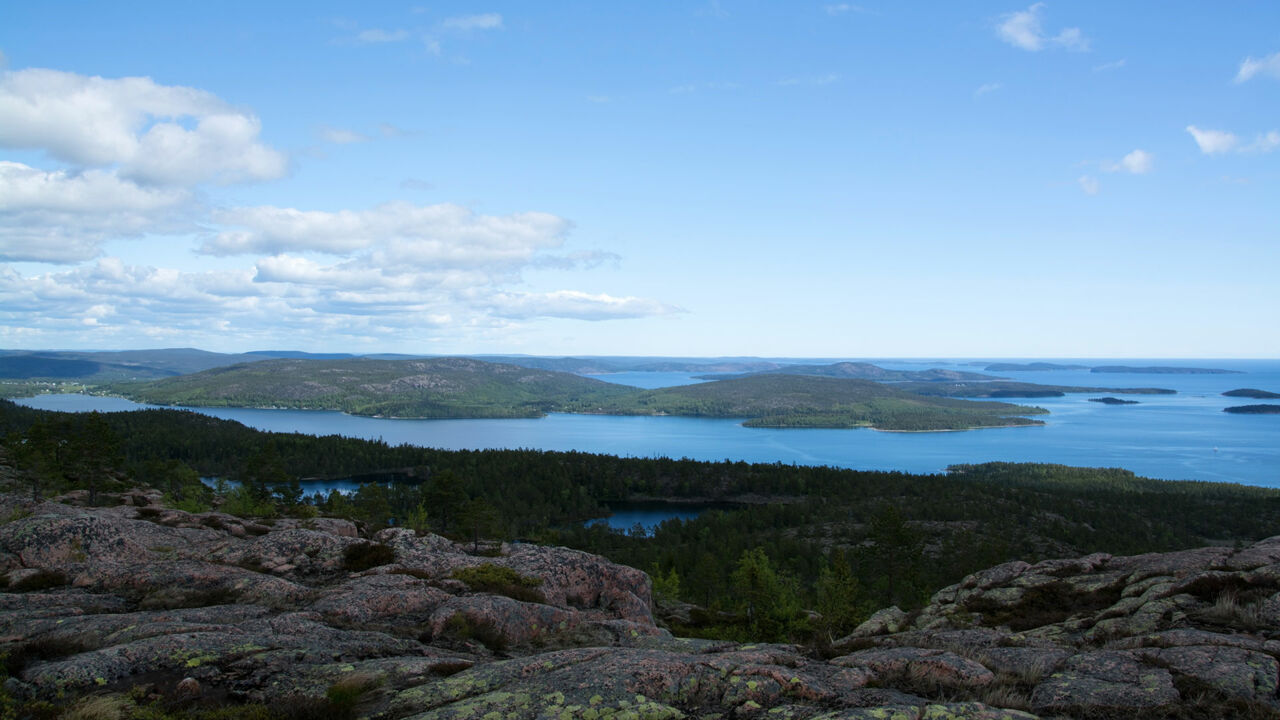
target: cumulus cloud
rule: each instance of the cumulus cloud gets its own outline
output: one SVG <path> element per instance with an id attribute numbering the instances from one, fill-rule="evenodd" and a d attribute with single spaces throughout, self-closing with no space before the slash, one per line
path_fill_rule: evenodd
<path id="1" fill-rule="evenodd" d="M 268 206 L 222 210 L 213 215 L 218 224 L 230 227 L 205 241 L 202 251 L 213 255 L 268 254 L 309 251 L 345 255 L 358 251 L 370 251 L 389 262 L 454 267 L 517 265 L 530 261 L 538 251 L 560 247 L 572 224 L 549 213 L 525 212 L 501 216 L 477 214 L 465 207 L 449 203 L 423 206 L 404 202 L 387 203 L 366 211 L 306 211 Z"/>
<path id="2" fill-rule="evenodd" d="M 1076 180 L 1084 193 L 1091 196 L 1098 195 L 1100 188 L 1099 183 L 1096 178 L 1086 175 L 1082 175 Z"/>
<path id="3" fill-rule="evenodd" d="M 1144 174 L 1152 170 L 1154 158 L 1152 154 L 1140 149 L 1136 149 L 1126 155 L 1118 162 L 1104 164 L 1104 169 L 1110 172 L 1127 172 L 1133 174 Z"/>
<path id="4" fill-rule="evenodd" d="M 1025 10 L 1010 13 L 1003 16 L 996 29 L 998 37 L 1007 43 L 1024 50 L 1035 52 L 1050 47 L 1057 47 L 1073 51 L 1089 51 L 1090 43 L 1079 28 L 1071 27 L 1061 29 L 1057 34 L 1051 35 L 1044 29 L 1042 13 L 1047 4 L 1040 2 L 1032 5 Z"/>
<path id="5" fill-rule="evenodd" d="M 1235 83 L 1242 83 L 1249 80 L 1258 75 L 1268 75 L 1275 78 L 1280 79 L 1280 51 L 1271 55 L 1259 58 L 1248 57 L 1242 62 L 1235 79 Z"/>
<path id="6" fill-rule="evenodd" d="M 123 178 L 149 184 L 192 185 L 205 182 L 227 183 L 278 178 L 288 170 L 287 156 L 259 141 L 260 121 L 252 114 L 233 108 L 212 94 L 192 88 L 160 85 L 146 77 L 105 78 L 47 69 L 34 68 L 0 73 L 0 147 L 43 150 L 56 159 L 82 167 L 115 168 Z"/>
<path id="7" fill-rule="evenodd" d="M 1192 136 L 1202 152 L 1209 155 L 1224 154 L 1229 152 L 1252 153 L 1268 153 L 1280 148 L 1280 131 L 1274 130 L 1258 134 L 1251 143 L 1246 143 L 1233 133 L 1226 131 L 1203 129 L 1189 124 L 1186 129 Z"/>
<path id="8" fill-rule="evenodd" d="M 0 161 L 0 259 L 63 263 L 87 260 L 98 255 L 101 243 L 108 238 L 137 236 L 150 232 L 171 231 L 183 224 L 182 212 L 192 200 L 187 190 L 142 186 L 120 178 L 112 172 L 97 169 L 76 173 L 63 170 L 45 171 L 16 162 Z"/>
<path id="9" fill-rule="evenodd" d="M 462 31 L 479 30 L 500 29 L 503 25 L 503 20 L 500 14 L 491 12 L 480 14 L 452 17 L 446 19 L 441 22 L 441 27 L 448 30 L 457 30 Z"/>

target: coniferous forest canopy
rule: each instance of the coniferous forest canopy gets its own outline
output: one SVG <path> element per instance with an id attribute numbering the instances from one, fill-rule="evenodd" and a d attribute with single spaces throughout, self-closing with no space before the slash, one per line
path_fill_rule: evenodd
<path id="1" fill-rule="evenodd" d="M 175 505 L 193 511 L 208 510 L 215 498 L 199 477 L 217 477 L 240 484 L 220 489 L 223 512 L 262 516 L 321 513 L 353 518 L 372 530 L 394 523 L 460 538 L 520 540 L 569 545 L 650 571 L 660 597 L 699 605 L 685 633 L 760 639 L 847 632 L 871 610 L 893 604 L 906 608 L 920 606 L 932 592 L 974 571 L 1008 560 L 1068 556 L 1100 551 L 1121 554 L 1185 548 L 1212 542 L 1245 542 L 1280 533 L 1280 491 L 1232 484 L 1149 480 L 1123 470 L 1001 463 L 952 467 L 946 476 L 770 464 L 627 458 L 582 453 L 521 450 L 449 451 L 341 437 L 261 432 L 237 423 L 179 410 L 73 414 L 28 409 L 6 401 L 0 404 L 0 435 L 19 490 L 43 496 L 77 488 L 96 493 L 143 481 L 164 490 Z M 659 498 L 672 502 L 717 503 L 719 508 L 690 521 L 668 520 L 649 536 L 584 525 L 583 521 L 608 514 L 609 504 Z M 772 609 L 747 623 L 739 612 L 744 574 L 768 578 Z M 350 496 L 305 497 L 305 479 L 353 478 L 368 481 Z M 801 611 L 816 608 L 827 625 L 816 629 Z"/>

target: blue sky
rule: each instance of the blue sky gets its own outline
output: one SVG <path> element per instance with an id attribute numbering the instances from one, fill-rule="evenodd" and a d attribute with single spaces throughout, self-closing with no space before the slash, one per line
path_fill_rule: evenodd
<path id="1" fill-rule="evenodd" d="M 363 352 L 825 356 L 1278 357 L 1280 343 L 1280 5 L 1271 2 L 773 3 L 721 1 L 685 3 L 296 3 L 6 3 L 0 20 L 0 347 L 113 348 L 191 346 L 227 351 L 272 348 Z"/>

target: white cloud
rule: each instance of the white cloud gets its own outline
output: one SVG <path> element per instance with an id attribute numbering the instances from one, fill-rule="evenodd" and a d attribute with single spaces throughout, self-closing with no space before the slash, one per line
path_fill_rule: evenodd
<path id="1" fill-rule="evenodd" d="M 1126 65 L 1127 59 L 1121 59 L 1119 60 L 1096 65 L 1091 69 L 1095 72 L 1106 72 L 1122 68 Z"/>
<path id="2" fill-rule="evenodd" d="M 1203 130 L 1193 125 L 1189 125 L 1185 128 L 1192 136 L 1202 152 L 1206 154 L 1218 154 L 1227 152 L 1235 148 L 1239 143 L 1238 137 L 1229 132 L 1214 130 Z"/>
<path id="3" fill-rule="evenodd" d="M 1104 169 L 1109 172 L 1127 172 L 1133 174 L 1144 174 L 1152 170 L 1154 158 L 1152 154 L 1140 149 L 1136 149 L 1126 155 L 1117 163 L 1104 163 Z"/>
<path id="4" fill-rule="evenodd" d="M 1280 51 L 1269 56 L 1258 58 L 1248 57 L 1242 62 L 1235 79 L 1235 83 L 1242 83 L 1258 75 L 1269 75 L 1280 80 Z"/>
<path id="5" fill-rule="evenodd" d="M 448 18 L 441 22 L 441 27 L 445 29 L 462 31 L 479 30 L 499 29 L 503 27 L 503 20 L 500 14 L 493 12 L 473 15 L 452 17 Z"/>
<path id="6" fill-rule="evenodd" d="M 1246 152 L 1250 152 L 1267 153 L 1280 148 L 1280 131 L 1273 130 L 1266 133 L 1260 134 L 1256 137 L 1254 142 L 1242 149 Z"/>
<path id="7" fill-rule="evenodd" d="M 384 204 L 366 211 L 305 211 L 267 206 L 217 211 L 213 219 L 228 228 L 206 241 L 202 251 L 214 255 L 267 254 L 310 251 L 351 256 L 360 251 L 368 251 L 389 262 L 450 267 L 518 266 L 531 261 L 539 251 L 560 247 L 572 224 L 548 213 L 524 212 L 501 216 L 477 214 L 462 206 L 447 204 L 422 206 L 401 202 Z"/>
<path id="8" fill-rule="evenodd" d="M 367 135 L 354 131 L 345 129 L 326 126 L 322 126 L 318 132 L 319 136 L 326 142 L 337 144 L 350 144 L 366 142 L 372 139 Z"/>
<path id="9" fill-rule="evenodd" d="M 588 320 L 602 320 L 643 317 L 681 312 L 678 308 L 648 299 L 635 297 L 616 297 L 605 294 L 591 294 L 577 291 L 563 290 L 544 293 L 506 293 L 495 295 L 490 301 L 493 312 L 499 316 L 515 319 L 528 319 L 538 317 L 552 317 Z"/>
<path id="10" fill-rule="evenodd" d="M 1193 126 L 1187 126 L 1186 130 L 1190 133 L 1204 154 L 1223 154 L 1228 152 L 1253 153 L 1268 153 L 1280 148 L 1280 131 L 1274 130 L 1258 134 L 1251 143 L 1243 144 L 1240 138 L 1233 133 L 1226 131 L 1203 129 Z"/>
<path id="11" fill-rule="evenodd" d="M 973 95 L 976 98 L 996 91 L 1002 88 L 1002 84 L 997 82 L 998 83 L 987 83 L 980 86 L 974 90 Z"/>
<path id="12" fill-rule="evenodd" d="M 260 123 L 254 115 L 231 107 L 212 94 L 192 88 L 159 85 L 145 76 L 110 79 L 46 69 L 28 69 L 0 73 L 0 147 L 44 150 L 57 159 L 83 167 L 116 168 L 122 178 L 153 184 L 191 185 L 206 182 L 225 183 L 278 178 L 289 169 L 286 156 L 259 141 Z"/>
<path id="13" fill-rule="evenodd" d="M 151 232 L 172 230 L 183 224 L 182 216 L 192 199 L 187 190 L 141 186 L 116 176 L 113 172 L 95 169 L 77 173 L 65 171 L 45 171 L 16 162 L 0 161 L 0 259 L 63 263 L 83 261 L 97 256 L 102 242 L 108 238 L 136 236 Z"/>
<path id="14" fill-rule="evenodd" d="M 358 33 L 355 39 L 357 43 L 366 44 L 378 44 L 400 42 L 406 40 L 410 34 L 407 30 L 399 29 L 391 31 L 380 29 L 367 29 Z"/>
<path id="15" fill-rule="evenodd" d="M 1088 195 L 1093 196 L 1098 194 L 1100 187 L 1097 179 L 1087 175 L 1082 175 L 1077 180 L 1078 183 L 1082 190 Z"/>
<path id="16" fill-rule="evenodd" d="M 997 26 L 997 35 L 1007 43 L 1021 49 L 1034 52 L 1053 46 L 1075 51 L 1088 51 L 1091 45 L 1079 28 L 1072 27 L 1062 29 L 1055 35 L 1049 36 L 1044 29 L 1041 14 L 1047 4 L 1040 2 L 1032 5 L 1025 10 L 1006 14 Z"/>

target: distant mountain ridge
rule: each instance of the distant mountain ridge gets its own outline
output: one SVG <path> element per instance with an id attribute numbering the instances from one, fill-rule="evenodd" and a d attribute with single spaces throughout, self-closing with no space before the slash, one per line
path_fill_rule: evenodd
<path id="1" fill-rule="evenodd" d="M 801 375 L 866 380 L 872 380 L 880 382 L 916 381 L 984 381 L 1001 379 L 995 376 L 977 373 L 944 369 L 933 369 L 918 371 L 891 370 L 867 362 L 839 362 L 825 365 L 806 364 L 780 365 L 774 368 L 748 374 L 772 374 Z"/>

